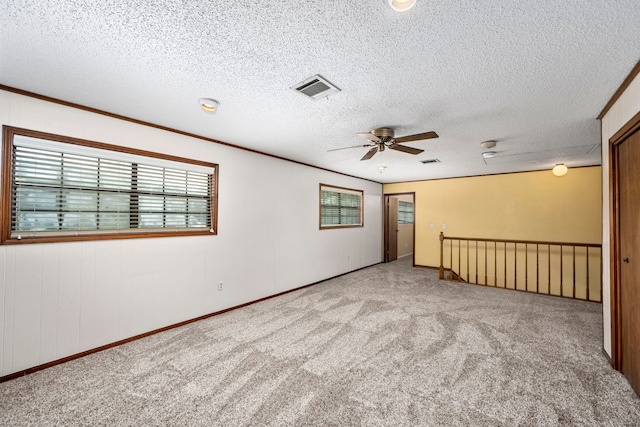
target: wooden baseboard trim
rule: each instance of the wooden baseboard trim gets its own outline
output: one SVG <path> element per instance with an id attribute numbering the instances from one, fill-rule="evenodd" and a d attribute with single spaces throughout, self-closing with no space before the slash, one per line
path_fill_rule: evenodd
<path id="1" fill-rule="evenodd" d="M 435 270 L 439 270 L 439 267 L 428 266 L 424 265 L 417 265 L 417 264 L 413 267 L 419 268 Z"/>
<path id="2" fill-rule="evenodd" d="M 162 332 L 176 328 L 241 308 L 260 302 L 319 284 L 351 273 L 355 272 L 380 264 L 379 262 L 325 279 L 309 284 L 285 291 L 232 307 L 211 313 L 164 327 L 128 338 L 88 350 L 23 370 L 0 377 L 0 383 L 24 376 L 42 370 L 105 350 L 153 335 Z"/>

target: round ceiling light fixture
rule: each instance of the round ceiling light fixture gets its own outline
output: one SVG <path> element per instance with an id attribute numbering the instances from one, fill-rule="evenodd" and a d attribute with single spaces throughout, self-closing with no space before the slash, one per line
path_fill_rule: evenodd
<path id="1" fill-rule="evenodd" d="M 384 0 L 385 3 L 389 5 L 392 9 L 399 12 L 403 12 L 408 10 L 412 8 L 416 3 L 416 0 Z"/>
<path id="2" fill-rule="evenodd" d="M 488 140 L 480 143 L 482 149 L 490 149 L 496 147 L 497 143 L 497 141 L 493 140 Z"/>
<path id="3" fill-rule="evenodd" d="M 209 98 L 199 98 L 198 101 L 199 104 L 202 109 L 207 112 L 213 112 L 217 111 L 219 105 L 219 101 Z"/>
<path id="4" fill-rule="evenodd" d="M 552 172 L 555 176 L 559 177 L 563 176 L 567 174 L 568 170 L 567 166 L 563 164 L 557 164 L 552 168 Z"/>

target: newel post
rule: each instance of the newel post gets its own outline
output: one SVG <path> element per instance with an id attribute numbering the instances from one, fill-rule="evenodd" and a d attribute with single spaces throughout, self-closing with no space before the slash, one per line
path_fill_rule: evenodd
<path id="1" fill-rule="evenodd" d="M 444 235 L 442 231 L 441 231 L 439 236 L 440 244 L 440 259 L 439 274 L 439 278 L 440 280 L 444 280 L 444 276 L 443 255 L 443 249 Z"/>

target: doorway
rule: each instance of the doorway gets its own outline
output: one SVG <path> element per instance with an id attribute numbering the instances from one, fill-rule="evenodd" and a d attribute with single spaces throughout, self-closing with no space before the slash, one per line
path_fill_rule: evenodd
<path id="1" fill-rule="evenodd" d="M 612 197 L 611 268 L 612 360 L 613 367 L 621 371 L 629 381 L 636 394 L 640 395 L 640 329 L 636 326 L 640 324 L 640 215 L 640 170 L 637 166 L 640 162 L 640 112 L 610 140 Z"/>
<path id="2" fill-rule="evenodd" d="M 411 257 L 412 266 L 415 266 L 415 192 L 410 193 L 397 193 L 385 194 L 384 199 L 384 262 L 391 262 L 395 261 L 399 258 Z"/>

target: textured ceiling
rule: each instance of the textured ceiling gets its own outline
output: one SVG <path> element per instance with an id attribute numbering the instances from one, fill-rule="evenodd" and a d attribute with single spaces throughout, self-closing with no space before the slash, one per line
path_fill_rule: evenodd
<path id="1" fill-rule="evenodd" d="M 188 0 L 100 0 L 1 0 L 0 5 L 0 84 L 174 128 L 352 175 L 387 182 L 545 169 L 560 161 L 572 166 L 600 164 L 598 114 L 640 58 L 640 10 L 637 0 L 479 0 L 421 0 L 405 14 L 392 11 L 382 0 L 254 1 Z M 326 152 L 330 149 L 366 143 L 355 134 L 382 126 L 393 127 L 399 136 L 435 130 L 441 138 L 406 144 L 427 150 L 418 156 L 387 150 L 368 161 L 359 161 L 367 148 Z M 288 88 L 317 73 L 341 88 L 342 92 L 314 102 Z M 199 110 L 198 97 L 213 97 L 222 103 L 216 115 Z M 480 141 L 497 139 L 496 158 L 484 161 Z M 420 160 L 439 158 L 440 163 L 425 165 Z M 377 171 L 380 165 L 388 166 L 382 175 Z"/>

